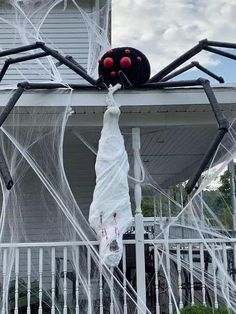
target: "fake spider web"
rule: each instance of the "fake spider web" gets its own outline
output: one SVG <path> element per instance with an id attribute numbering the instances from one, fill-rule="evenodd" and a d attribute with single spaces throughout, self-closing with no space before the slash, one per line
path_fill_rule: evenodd
<path id="1" fill-rule="evenodd" d="M 73 152 L 64 152 L 64 141 L 71 141 L 72 135 L 66 126 L 73 113 L 70 106 L 73 90 L 66 86 L 68 82 L 63 79 L 63 69 L 57 68 L 51 57 L 47 57 L 44 61 L 35 60 L 29 65 L 15 65 L 20 80 L 31 80 L 28 70 L 36 71 L 39 79 L 53 80 L 64 84 L 66 88 L 49 92 L 41 99 L 35 94 L 27 110 L 19 102 L 1 129 L 1 146 L 14 181 L 14 188 L 9 192 L 2 183 L 3 196 L 0 220 L 0 268 L 1 272 L 0 307 L 2 314 L 7 313 L 21 306 L 27 308 L 37 305 L 40 314 L 46 312 L 50 308 L 57 313 L 65 313 L 65 309 L 72 313 L 92 313 L 105 312 L 124 313 L 124 308 L 132 313 L 139 309 L 137 302 L 140 298 L 125 277 L 125 269 L 121 267 L 108 268 L 98 253 L 98 245 L 93 242 L 97 240 L 97 236 L 88 223 L 78 204 L 82 203 L 82 193 L 73 193 L 67 177 L 72 178 L 81 187 L 79 175 L 69 173 L 70 164 L 73 160 Z M 143 174 L 142 187 L 144 192 L 153 197 L 155 216 L 160 218 L 153 237 L 149 239 L 150 250 L 154 256 L 153 276 L 147 284 L 147 292 L 152 281 L 156 281 L 155 289 L 162 289 L 159 299 L 155 298 L 155 308 L 146 309 L 146 313 L 177 312 L 187 303 L 193 303 L 194 281 L 199 281 L 204 297 L 200 302 L 209 303 L 206 295 L 210 295 L 212 306 L 226 305 L 230 309 L 236 310 L 235 297 L 236 287 L 231 275 L 226 271 L 227 255 L 230 248 L 231 237 L 215 214 L 205 202 L 202 193 L 206 188 L 221 172 L 235 156 L 236 147 L 234 117 L 230 117 L 232 123 L 229 133 L 220 146 L 210 167 L 193 197 L 189 198 L 185 205 L 172 198 L 155 183 L 139 159 Z M 10 1 L 9 8 L 3 7 L 1 22 L 11 28 L 14 39 L 10 48 L 43 40 L 59 51 L 60 50 L 50 37 L 41 32 L 51 11 L 60 4 L 62 13 L 67 11 L 67 3 L 60 1 L 34 1 Z M 109 10 L 105 7 L 102 14 L 98 13 L 87 14 L 76 2 L 72 1 L 88 31 L 88 40 L 89 56 L 87 62 L 87 72 L 95 76 L 98 58 L 109 46 L 107 36 Z M 174 225 L 184 226 L 195 233 L 196 244 L 176 243 L 171 234 L 171 230 Z M 58 95 L 58 103 L 66 94 L 67 103 L 54 105 L 51 98 L 52 94 Z M 86 133 L 75 142 L 82 151 L 81 140 L 91 149 L 92 144 L 86 141 Z M 175 213 L 175 217 L 169 221 L 165 219 L 165 207 Z M 189 294 L 183 292 L 184 276 L 189 276 Z M 2 86 L 1 92 L 9 99 L 14 91 L 13 87 L 8 90 Z M 204 269 L 204 257 L 207 253 L 211 259 L 210 269 Z M 200 252 L 199 262 L 193 263 L 193 250 Z M 114 189 L 113 182 L 106 181 L 107 194 Z M 129 183 L 131 192 L 134 184 L 133 175 L 131 170 Z M 43 247 L 43 243 L 53 242 L 52 248 Z M 98 26 L 97 22 L 101 15 L 105 20 Z M 15 301 L 21 294 L 25 295 L 19 303 Z M 116 176 L 124 177 L 124 171 L 119 171 Z M 118 226 L 121 230 L 125 222 L 118 222 Z M 179 254 L 186 249 L 190 255 Z M 92 167 L 93 158 L 87 157 Z M 77 160 L 78 172 L 82 170 Z M 113 210 L 109 219 L 113 220 Z M 15 12 L 9 19 L 10 12 Z M 96 153 L 96 149 L 91 150 Z"/>

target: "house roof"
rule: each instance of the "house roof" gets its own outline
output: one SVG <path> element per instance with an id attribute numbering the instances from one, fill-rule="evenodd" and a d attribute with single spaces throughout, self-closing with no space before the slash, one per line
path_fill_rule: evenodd
<path id="1" fill-rule="evenodd" d="M 217 130 L 217 124 L 206 96 L 201 88 L 180 88 L 165 90 L 123 90 L 114 95 L 121 108 L 120 126 L 124 135 L 127 152 L 132 160 L 132 127 L 141 127 L 141 154 L 146 168 L 158 184 L 165 188 L 171 185 L 188 179 L 196 168 L 204 155 Z M 67 132 L 79 131 L 92 146 L 97 147 L 102 125 L 103 113 L 105 109 L 105 101 L 106 91 L 85 90 L 73 91 L 71 98 L 71 105 L 75 113 L 69 118 Z M 37 114 L 46 113 L 55 114 L 68 102 L 68 91 L 54 90 L 50 91 L 44 90 L 29 90 L 24 93 L 16 105 L 21 107 L 18 112 L 24 116 L 24 124 L 30 126 L 31 121 L 27 118 L 29 112 L 36 108 Z M 236 86 L 221 85 L 214 87 L 215 94 L 226 116 L 231 120 L 236 114 Z M 0 106 L 5 106 L 9 97 L 9 92 L 6 88 L 1 90 Z M 67 136 L 66 146 L 75 145 L 74 137 Z"/>

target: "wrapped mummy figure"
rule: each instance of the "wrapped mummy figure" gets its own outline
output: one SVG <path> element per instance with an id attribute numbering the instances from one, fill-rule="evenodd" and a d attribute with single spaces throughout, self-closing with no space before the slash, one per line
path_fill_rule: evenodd
<path id="1" fill-rule="evenodd" d="M 89 220 L 90 225 L 94 229 L 98 236 L 100 241 L 100 255 L 102 260 L 106 265 L 114 267 L 118 265 L 121 258 L 123 249 L 122 240 L 123 235 L 126 231 L 132 221 L 132 216 L 129 193 L 128 180 L 128 173 L 129 167 L 128 158 L 124 144 L 124 140 L 119 127 L 119 122 L 120 110 L 113 97 L 114 92 L 121 87 L 119 83 L 115 86 L 109 88 L 109 92 L 106 101 L 108 105 L 106 112 L 104 114 L 103 127 L 101 133 L 95 167 L 96 175 L 96 184 L 93 196 L 93 200 L 90 207 Z"/>

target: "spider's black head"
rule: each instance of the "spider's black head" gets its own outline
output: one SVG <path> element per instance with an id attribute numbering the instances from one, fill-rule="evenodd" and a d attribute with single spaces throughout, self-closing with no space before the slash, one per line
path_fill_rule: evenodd
<path id="1" fill-rule="evenodd" d="M 147 58 L 143 53 L 138 50 L 134 48 L 128 47 L 122 47 L 110 50 L 104 54 L 99 63 L 99 67 L 98 69 L 100 77 L 102 75 L 105 83 L 108 87 L 110 84 L 114 85 L 118 83 L 121 83 L 120 78 L 119 71 L 123 72 L 134 87 L 140 86 L 146 82 L 150 77 L 150 66 L 149 62 Z"/>

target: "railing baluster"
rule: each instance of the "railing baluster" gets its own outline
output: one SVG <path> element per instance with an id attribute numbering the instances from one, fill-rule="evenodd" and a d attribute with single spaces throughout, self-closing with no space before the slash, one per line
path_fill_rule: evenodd
<path id="1" fill-rule="evenodd" d="M 232 244 L 233 248 L 233 251 L 234 255 L 233 253 L 234 259 L 234 267 L 233 272 L 234 270 L 233 274 L 234 273 L 233 277 L 235 282 L 236 280 L 236 276 L 235 278 L 236 274 L 236 243 L 234 243 Z"/>
<path id="2" fill-rule="evenodd" d="M 102 263 L 99 267 L 99 313 L 102 314 L 103 314 L 103 282 L 102 267 Z"/>
<path id="3" fill-rule="evenodd" d="M 14 314 L 18 314 L 18 309 L 19 293 L 19 248 L 16 248 L 15 251 L 15 305 Z"/>
<path id="4" fill-rule="evenodd" d="M 6 300 L 6 277 L 7 261 L 7 249 L 4 249 L 3 254 L 3 278 L 2 295 L 2 314 L 6 314 L 6 302 L 5 304 Z"/>
<path id="5" fill-rule="evenodd" d="M 172 314 L 173 312 L 172 298 L 171 289 L 172 291 L 171 283 L 170 266 L 170 262 L 169 245 L 171 244 L 167 243 L 166 248 L 166 262 L 167 268 L 168 290 L 169 307 L 169 314 Z"/>
<path id="6" fill-rule="evenodd" d="M 110 297 L 110 314 L 113 314 L 114 312 L 114 278 L 113 276 L 114 272 L 114 268 L 112 267 L 110 268 L 111 274 L 111 282 Z"/>
<path id="7" fill-rule="evenodd" d="M 226 243 L 222 243 L 222 249 L 223 257 L 223 261 L 224 267 L 226 272 L 228 272 L 227 256 L 227 252 Z M 229 298 L 229 286 L 228 281 L 229 280 L 225 279 L 225 291 L 227 298 L 228 300 Z"/>
<path id="8" fill-rule="evenodd" d="M 124 302 L 123 306 L 124 314 L 127 314 L 127 300 L 126 281 L 127 280 L 126 277 L 126 246 L 124 243 L 123 248 L 123 254 L 122 261 L 123 277 L 123 294 Z"/>
<path id="9" fill-rule="evenodd" d="M 43 314 L 42 309 L 42 299 L 43 295 L 42 284 L 43 266 L 43 248 L 39 248 L 39 305 L 38 314 Z"/>
<path id="10" fill-rule="evenodd" d="M 76 260 L 75 263 L 76 263 L 75 267 L 76 275 L 76 290 L 75 294 L 76 302 L 76 314 L 79 314 L 79 277 L 78 273 L 79 269 L 79 246 L 76 246 L 76 252 L 75 250 L 76 258 L 75 256 Z"/>
<path id="11" fill-rule="evenodd" d="M 202 295 L 203 305 L 206 305 L 206 295 L 205 278 L 205 273 L 204 256 L 204 247 L 202 242 L 200 245 L 200 258 L 201 270 L 201 274 L 202 290 Z"/>
<path id="12" fill-rule="evenodd" d="M 64 247 L 63 252 L 63 297 L 64 301 L 63 314 L 67 314 L 67 247 Z"/>
<path id="13" fill-rule="evenodd" d="M 91 296 L 92 298 L 91 293 L 91 257 L 89 249 L 87 247 L 87 263 L 88 279 L 88 313 L 92 313 L 92 303 Z"/>
<path id="14" fill-rule="evenodd" d="M 193 306 L 195 302 L 194 301 L 194 286 L 193 269 L 193 258 L 192 243 L 189 243 L 189 258 L 190 274 L 190 279 L 191 295 L 191 305 Z"/>
<path id="15" fill-rule="evenodd" d="M 155 288 L 156 304 L 156 314 L 160 314 L 160 310 L 159 297 L 159 289 L 158 278 L 159 280 L 158 276 L 159 266 L 158 258 L 157 245 L 154 244 L 154 264 L 155 280 Z"/>
<path id="16" fill-rule="evenodd" d="M 213 279 L 214 295 L 214 305 L 217 310 L 218 308 L 218 302 L 217 285 L 216 271 L 215 256 L 215 246 L 213 243 L 211 247 L 212 249 L 212 261 L 213 275 Z"/>
<path id="17" fill-rule="evenodd" d="M 52 279 L 51 288 L 51 314 L 55 314 L 55 269 L 56 271 L 55 264 L 55 248 L 53 248 L 55 247 L 51 248 L 51 281 Z"/>
<path id="18" fill-rule="evenodd" d="M 182 284 L 181 267 L 181 259 L 180 244 L 177 244 L 177 263 L 178 279 L 178 283 L 179 299 L 179 308 L 182 309 L 183 307 L 183 297 Z"/>
<path id="19" fill-rule="evenodd" d="M 103 314 L 103 282 L 102 267 L 103 267 L 102 265 L 102 261 L 100 261 L 99 270 L 99 313 L 102 314 Z"/>
<path id="20" fill-rule="evenodd" d="M 31 304 L 30 306 L 31 300 L 31 248 L 28 248 L 27 251 L 27 314 L 31 314 Z"/>

